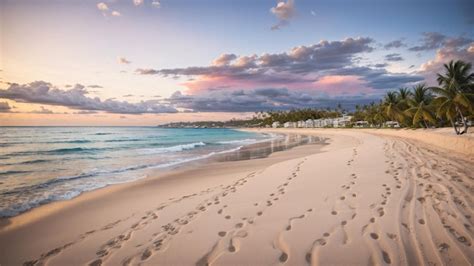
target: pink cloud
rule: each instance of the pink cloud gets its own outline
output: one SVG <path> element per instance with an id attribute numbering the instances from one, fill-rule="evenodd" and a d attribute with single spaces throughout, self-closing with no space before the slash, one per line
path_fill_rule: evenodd
<path id="1" fill-rule="evenodd" d="M 325 76 L 321 78 L 317 81 L 313 83 L 313 88 L 319 91 L 332 95 L 350 94 L 365 93 L 374 92 L 374 89 L 369 88 L 366 81 L 362 80 L 359 76 L 352 76 L 332 75 L 330 76 Z"/>
<path id="2" fill-rule="evenodd" d="M 219 90 L 226 89 L 232 90 L 237 89 L 249 90 L 257 88 L 286 88 L 292 90 L 310 90 L 314 92 L 319 92 L 330 95 L 353 95 L 361 93 L 365 93 L 374 92 L 374 89 L 369 88 L 366 81 L 362 80 L 359 76 L 330 75 L 321 77 L 315 81 L 312 79 L 302 79 L 287 82 L 267 80 L 240 79 L 236 79 L 232 77 L 224 76 L 217 76 L 205 75 L 193 80 L 182 83 L 180 85 L 184 86 L 188 89 L 187 93 L 192 94 L 219 89 Z M 291 81 L 291 76 L 287 78 Z"/>

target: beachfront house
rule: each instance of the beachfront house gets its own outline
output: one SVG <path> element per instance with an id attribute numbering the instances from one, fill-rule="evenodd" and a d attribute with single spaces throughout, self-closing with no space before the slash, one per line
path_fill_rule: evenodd
<path id="1" fill-rule="evenodd" d="M 396 128 L 400 128 L 400 126 L 398 122 L 396 121 L 386 121 L 384 124 L 385 127 Z"/>
<path id="2" fill-rule="evenodd" d="M 328 118 L 322 120 L 322 123 L 321 127 L 332 127 L 333 125 L 334 119 Z"/>
<path id="3" fill-rule="evenodd" d="M 294 128 L 296 127 L 296 123 L 294 122 L 287 122 L 283 124 L 284 128 Z"/>
<path id="4" fill-rule="evenodd" d="M 333 121 L 333 127 L 337 128 L 349 126 L 351 122 L 352 116 L 344 115 L 342 117 L 336 118 Z"/>
<path id="5" fill-rule="evenodd" d="M 360 128 L 369 127 L 369 122 L 367 121 L 356 121 L 354 125 L 354 127 Z"/>
<path id="6" fill-rule="evenodd" d="M 305 127 L 308 128 L 314 128 L 314 120 L 310 119 L 309 119 L 305 121 Z"/>
<path id="7" fill-rule="evenodd" d="M 272 128 L 277 128 L 281 127 L 281 126 L 280 122 L 273 122 L 272 124 Z"/>

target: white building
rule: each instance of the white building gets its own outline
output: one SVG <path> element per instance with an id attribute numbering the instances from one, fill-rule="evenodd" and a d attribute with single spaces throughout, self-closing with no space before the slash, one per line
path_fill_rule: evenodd
<path id="1" fill-rule="evenodd" d="M 273 128 L 276 128 L 281 127 L 281 126 L 280 122 L 273 122 L 272 125 Z"/>
<path id="2" fill-rule="evenodd" d="M 367 121 L 356 121 L 354 125 L 356 127 L 360 128 L 365 127 L 369 127 L 369 122 Z"/>
<path id="3" fill-rule="evenodd" d="M 384 124 L 385 127 L 398 128 L 400 128 L 400 126 L 398 122 L 396 121 L 386 121 Z"/>
<path id="4" fill-rule="evenodd" d="M 309 119 L 305 121 L 291 122 L 287 122 L 283 124 L 283 127 L 288 128 L 313 128 L 336 127 L 346 127 L 351 124 L 352 116 L 344 115 L 344 116 L 337 118 L 332 118 L 318 119 L 312 120 L 314 119 Z M 271 125 L 274 127 L 276 122 Z M 281 126 L 280 124 L 276 127 Z M 367 121 L 362 121 L 365 122 Z"/>
<path id="5" fill-rule="evenodd" d="M 315 124 L 314 121 L 315 120 L 309 119 L 305 121 L 305 127 L 308 128 L 312 128 L 316 127 L 313 125 Z"/>
<path id="6" fill-rule="evenodd" d="M 283 124 L 284 128 L 294 128 L 298 125 L 294 122 L 287 122 Z"/>
<path id="7" fill-rule="evenodd" d="M 351 122 L 352 116 L 344 115 L 341 117 L 335 118 L 333 121 L 333 127 L 337 128 L 340 127 L 344 127 L 348 126 Z"/>

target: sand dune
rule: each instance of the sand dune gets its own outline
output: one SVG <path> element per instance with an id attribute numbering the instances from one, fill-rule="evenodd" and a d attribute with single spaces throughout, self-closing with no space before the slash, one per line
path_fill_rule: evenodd
<path id="1" fill-rule="evenodd" d="M 474 166 L 472 161 L 461 154 L 457 154 L 405 137 L 383 136 L 355 130 L 295 130 L 300 133 L 313 134 L 327 138 L 329 145 L 300 147 L 260 161 L 223 163 L 205 170 L 184 171 L 171 179 L 156 179 L 120 186 L 107 193 L 102 191 L 79 197 L 77 203 L 64 206 L 54 213 L 29 222 L 19 222 L 29 214 L 12 219 L 10 227 L 5 227 L 0 233 L 0 265 L 30 264 L 69 265 L 73 264 L 106 265 L 301 265 L 423 265 L 470 265 L 474 264 L 473 229 Z"/>

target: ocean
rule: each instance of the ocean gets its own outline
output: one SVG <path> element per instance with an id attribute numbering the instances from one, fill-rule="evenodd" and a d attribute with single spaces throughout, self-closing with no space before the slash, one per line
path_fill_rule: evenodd
<path id="1" fill-rule="evenodd" d="M 153 171 L 162 171 L 188 163 L 197 161 L 238 150 L 246 145 L 278 138 L 274 135 L 252 133 L 228 129 L 168 129 L 153 127 L 0 127 L 0 217 L 14 216 L 37 206 L 54 201 L 70 199 L 84 192 L 115 184 L 133 181 L 146 177 Z"/>

